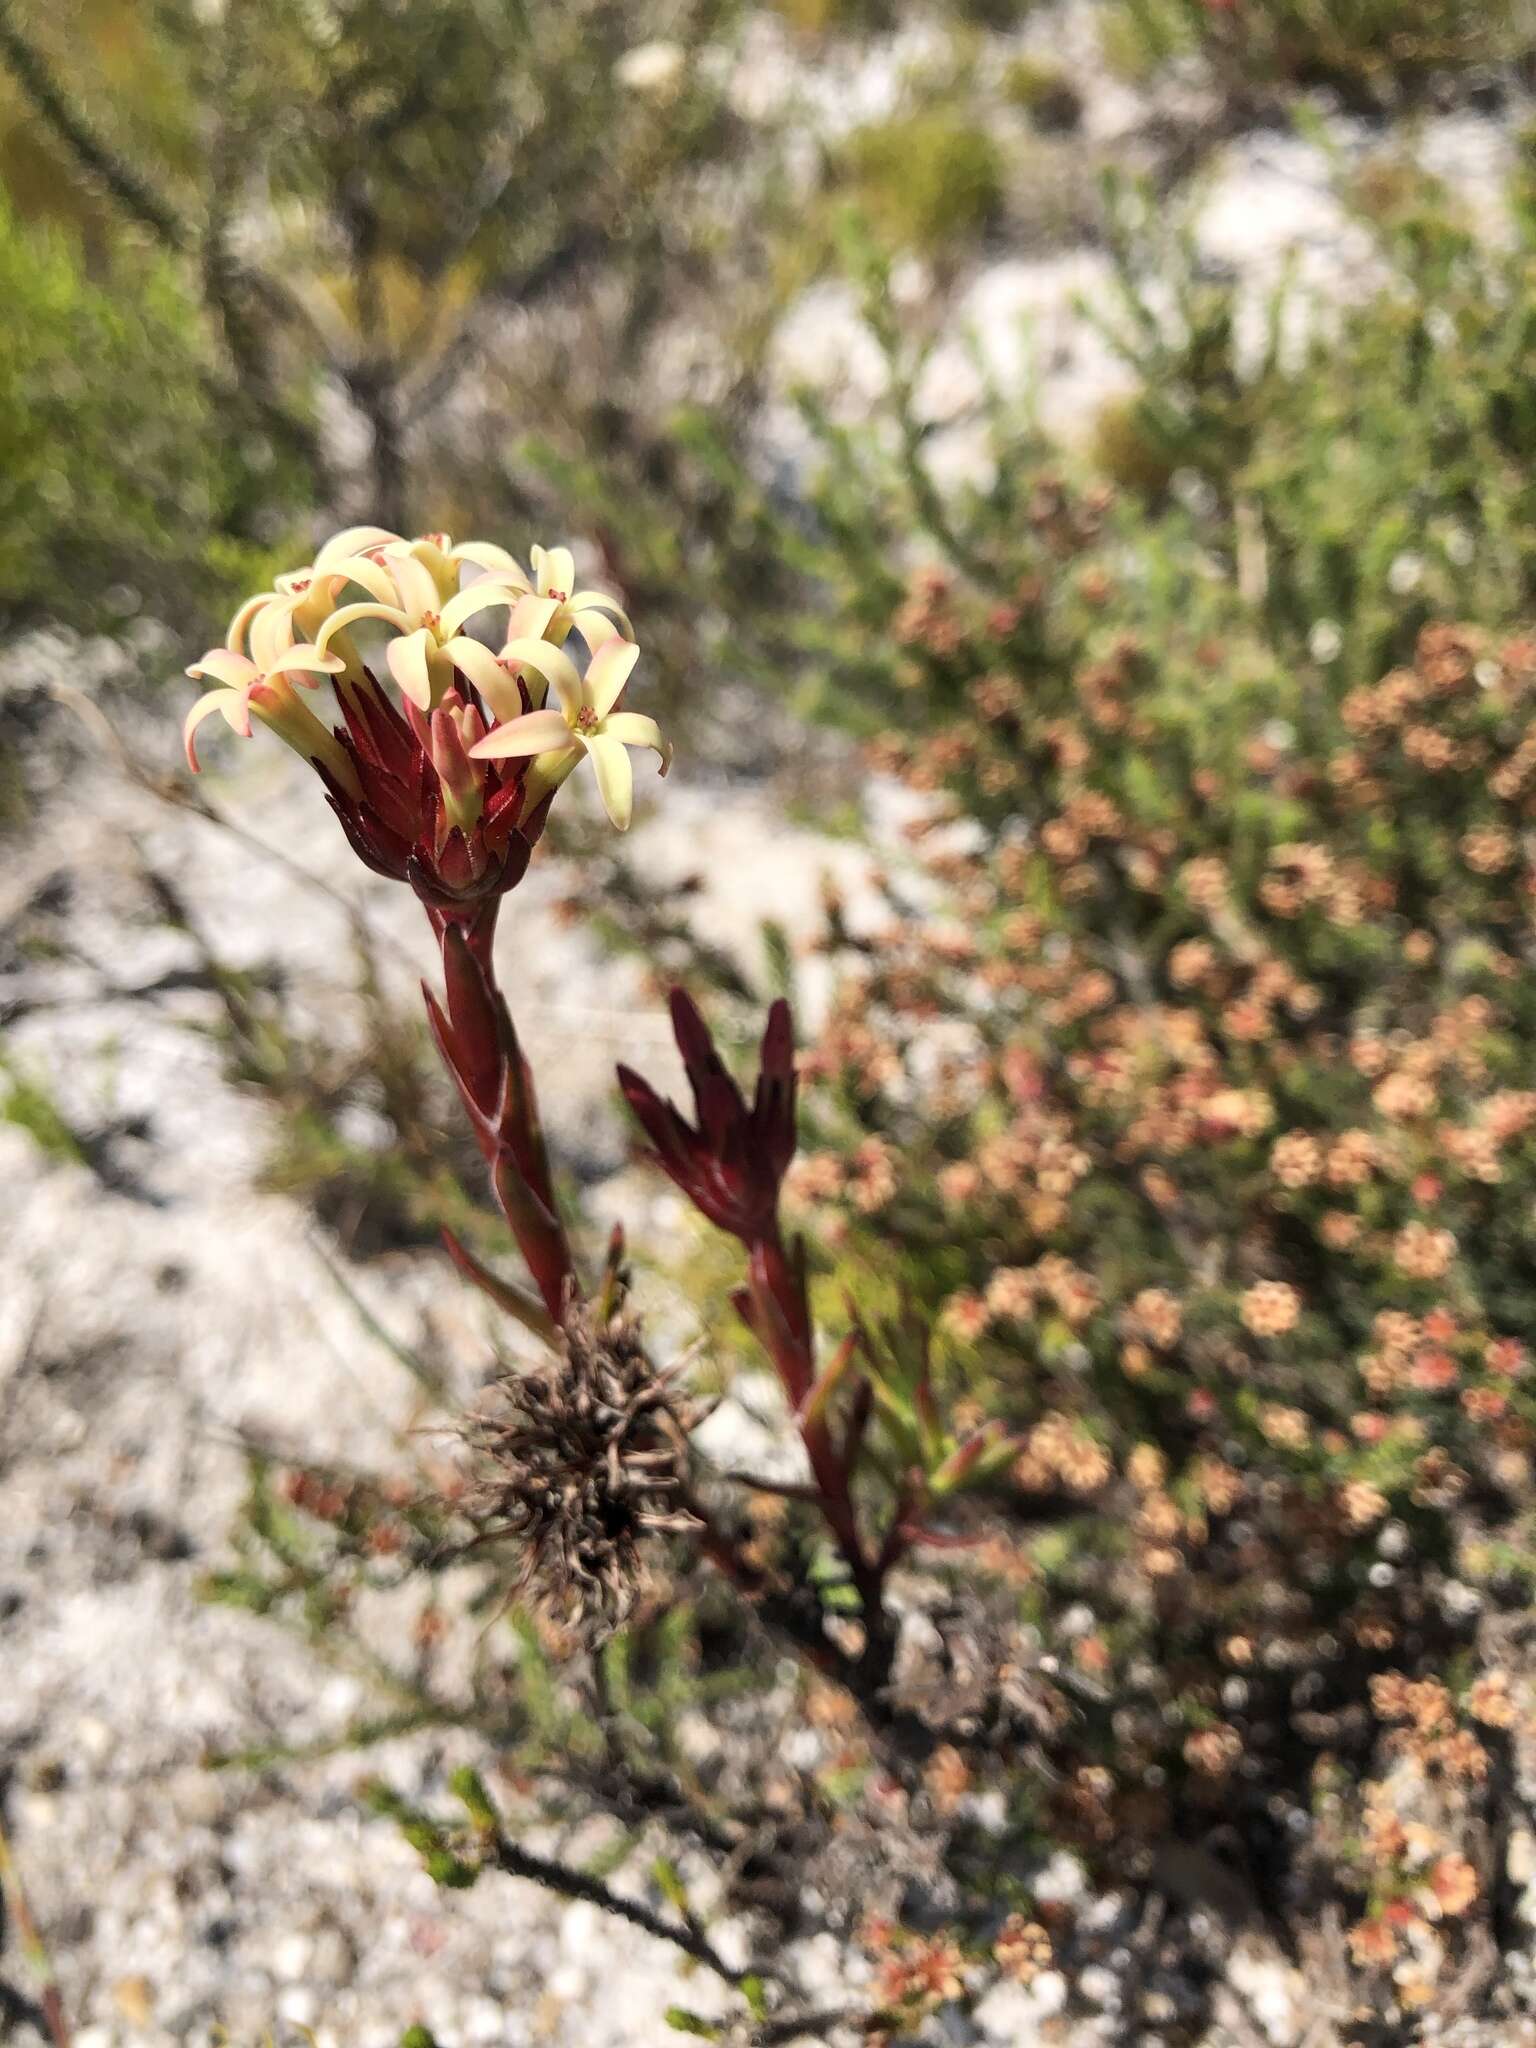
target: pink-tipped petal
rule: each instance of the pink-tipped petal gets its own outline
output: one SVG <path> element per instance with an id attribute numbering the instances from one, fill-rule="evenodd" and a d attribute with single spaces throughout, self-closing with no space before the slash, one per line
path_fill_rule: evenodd
<path id="1" fill-rule="evenodd" d="M 571 729 L 562 715 L 552 708 L 523 714 L 499 725 L 470 750 L 475 758 L 486 759 L 532 756 L 548 752 L 570 750 L 575 746 Z"/>
<path id="2" fill-rule="evenodd" d="M 354 583 L 367 591 L 372 598 L 393 608 L 400 604 L 400 593 L 393 578 L 386 567 L 363 553 L 338 558 L 328 565 L 326 574 L 335 579 L 334 588 L 339 588 L 346 583 Z"/>
<path id="3" fill-rule="evenodd" d="M 217 688 L 206 693 L 195 702 L 184 720 L 182 732 L 185 755 L 192 772 L 200 773 L 200 765 L 195 746 L 196 730 L 206 718 L 215 713 L 222 714 L 232 729 L 242 737 L 249 738 L 251 734 L 250 712 L 243 691 Z"/>
<path id="4" fill-rule="evenodd" d="M 341 530 L 326 541 L 315 557 L 314 568 L 317 573 L 331 568 L 335 563 L 367 550 L 399 543 L 402 537 L 388 530 L 373 526 L 359 526 Z"/>
<path id="5" fill-rule="evenodd" d="M 227 649 L 214 649 L 205 654 L 198 662 L 188 667 L 185 672 L 191 680 L 207 677 L 232 689 L 244 689 L 259 677 L 260 671 L 250 658 Z"/>
<path id="6" fill-rule="evenodd" d="M 268 673 L 281 675 L 309 689 L 319 688 L 321 677 L 343 673 L 346 665 L 341 657 L 324 651 L 310 644 L 301 643 L 284 651 Z"/>

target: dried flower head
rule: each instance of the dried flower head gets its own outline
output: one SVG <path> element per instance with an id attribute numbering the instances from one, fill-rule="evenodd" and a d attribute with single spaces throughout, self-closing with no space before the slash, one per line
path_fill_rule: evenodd
<path id="1" fill-rule="evenodd" d="M 478 1526 L 480 1544 L 506 1537 L 522 1552 L 520 1588 L 567 1625 L 599 1637 L 627 1619 L 645 1582 L 645 1540 L 655 1532 L 691 1530 L 697 1524 L 684 1505 L 688 1434 L 700 1417 L 646 1355 L 635 1321 L 620 1314 L 603 1323 L 589 1308 L 575 1307 L 565 1317 L 559 1361 L 532 1372 L 504 1372 L 465 1428 L 474 1470 L 464 1509 Z"/>

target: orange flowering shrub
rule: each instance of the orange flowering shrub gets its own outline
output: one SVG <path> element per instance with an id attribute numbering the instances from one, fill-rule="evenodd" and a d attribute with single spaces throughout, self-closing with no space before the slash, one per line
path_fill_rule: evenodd
<path id="1" fill-rule="evenodd" d="M 1529 1597 L 1536 1402 L 1529 1349 L 1536 1293 L 1525 1245 L 1536 1199 L 1536 983 L 1531 972 L 1536 866 L 1536 640 L 1431 624 L 1407 664 L 1368 686 L 1335 685 L 1325 663 L 1282 683 L 1244 648 L 1093 626 L 1099 571 L 1071 566 L 1105 505 L 1061 496 L 1037 509 L 1062 552 L 1061 595 L 1032 583 L 1001 608 L 939 572 L 920 573 L 892 614 L 901 685 L 922 715 L 874 739 L 870 758 L 922 799 L 909 835 L 927 885 L 856 937 L 833 906 L 840 986 L 808 1062 L 822 1158 L 894 1157 L 875 1197 L 824 1167 L 792 1183 L 804 1224 L 842 1276 L 871 1275 L 924 1303 L 944 1335 L 951 1377 L 1024 1441 L 1012 1472 L 1016 1515 L 1066 1514 L 1017 1604 L 1046 1644 L 1063 1711 L 1045 1743 L 1058 1774 L 1050 1828 L 1121 1865 L 1221 1816 L 1293 1874 L 1322 1858 L 1353 1897 L 1353 1965 L 1397 1975 L 1404 2005 L 1423 2004 L 1496 1878 L 1469 1825 L 1487 1799 L 1491 1747 L 1529 1719 L 1521 1684 L 1482 1660 L 1492 1617 Z"/>

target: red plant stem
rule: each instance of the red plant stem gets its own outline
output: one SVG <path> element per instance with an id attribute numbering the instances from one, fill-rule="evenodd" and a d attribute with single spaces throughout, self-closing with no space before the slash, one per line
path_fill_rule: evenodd
<path id="1" fill-rule="evenodd" d="M 798 1411 L 808 1397 L 815 1379 L 814 1344 L 804 1289 L 776 1230 L 772 1237 L 757 1240 L 749 1246 L 749 1289 L 761 1326 L 760 1332 L 792 1406 Z"/>
<path id="2" fill-rule="evenodd" d="M 531 1072 L 495 976 L 494 939 L 500 899 L 493 896 L 461 915 L 428 905 L 428 916 L 443 953 L 449 1001 L 447 1014 L 428 996 L 439 1051 L 456 1082 L 490 1173 L 496 1200 L 555 1323 L 561 1323 L 576 1282 L 575 1261 L 554 1194 L 552 1174 Z M 465 1018 L 456 1013 L 455 988 L 464 999 Z"/>
<path id="3" fill-rule="evenodd" d="M 464 938 L 472 956 L 482 968 L 494 988 L 495 982 L 493 949 L 501 898 L 493 894 L 464 914 L 456 914 L 426 905 L 428 918 L 440 946 L 449 925 L 456 926 Z"/>
<path id="4" fill-rule="evenodd" d="M 836 1447 L 825 1415 L 808 1424 L 802 1412 L 816 1380 L 815 1345 L 803 1276 L 789 1256 L 776 1228 L 772 1237 L 759 1239 L 749 1247 L 749 1287 L 757 1332 L 769 1353 L 794 1413 L 819 1495 L 821 1511 L 848 1567 L 864 1609 L 866 1634 L 871 1647 L 884 1638 L 883 1581 L 890 1561 L 888 1545 L 873 1559 L 865 1549 L 851 1492 L 852 1466 Z"/>

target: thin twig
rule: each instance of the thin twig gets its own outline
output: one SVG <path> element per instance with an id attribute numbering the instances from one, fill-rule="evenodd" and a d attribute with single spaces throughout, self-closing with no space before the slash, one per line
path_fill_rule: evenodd
<path id="1" fill-rule="evenodd" d="M 38 2003 L 55 2048 L 72 2048 L 72 2036 L 63 2005 L 51 1956 L 33 1915 L 4 1828 L 0 1824 L 0 1895 L 24 1956 L 38 1985 Z"/>
<path id="2" fill-rule="evenodd" d="M 863 2025 L 868 2014 L 853 2008 L 844 2008 L 779 2017 L 757 2028 L 751 2035 L 751 2048 L 772 2048 L 806 2038 L 825 2043 L 832 2029 L 842 2025 Z"/>
<path id="3" fill-rule="evenodd" d="M 534 1882 L 564 1898 L 593 1905 L 678 1948 L 731 1986 L 739 1986 L 750 1976 L 765 1973 L 732 1969 L 700 1932 L 667 1922 L 648 1908 L 617 1893 L 593 1877 L 527 1851 L 499 1836 L 493 1848 L 495 1866 L 505 1873 Z"/>

